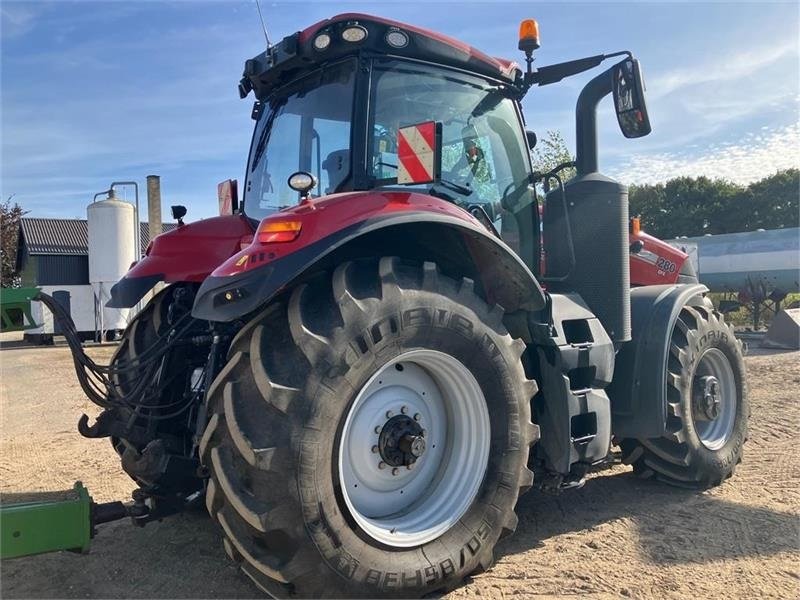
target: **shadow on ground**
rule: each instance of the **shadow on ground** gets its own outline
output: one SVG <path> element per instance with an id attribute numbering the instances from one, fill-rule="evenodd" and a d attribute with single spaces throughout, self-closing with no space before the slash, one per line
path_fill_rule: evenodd
<path id="1" fill-rule="evenodd" d="M 754 556 L 767 556 L 786 551 L 796 551 L 800 545 L 800 525 L 795 515 L 726 501 L 712 494 L 674 488 L 655 482 L 636 479 L 629 471 L 614 475 L 594 477 L 580 490 L 568 491 L 559 496 L 551 496 L 535 491 L 524 496 L 516 508 L 521 521 L 515 535 L 498 545 L 497 555 L 515 554 L 538 546 L 543 540 L 563 534 L 591 529 L 601 524 L 620 519 L 634 520 L 642 553 L 654 564 L 679 563 L 701 563 L 723 559 Z"/>
<path id="2" fill-rule="evenodd" d="M 636 523 L 642 552 L 654 564 L 677 563 L 695 563 L 753 555 L 765 555 L 798 549 L 798 521 L 790 514 L 735 504 L 707 494 L 678 490 L 634 479 L 628 472 L 615 475 L 595 477 L 582 489 L 554 497 L 534 491 L 523 497 L 518 507 L 520 523 L 515 535 L 498 545 L 497 557 L 523 552 L 539 545 L 541 541 L 566 533 L 583 531 L 617 519 L 632 519 Z M 60 553 L 5 561 L 2 566 L 2 598 L 102 597 L 115 598 L 244 598 L 262 595 L 225 557 L 215 526 L 202 512 L 189 512 L 140 529 L 122 521 L 102 526 L 88 556 Z"/>

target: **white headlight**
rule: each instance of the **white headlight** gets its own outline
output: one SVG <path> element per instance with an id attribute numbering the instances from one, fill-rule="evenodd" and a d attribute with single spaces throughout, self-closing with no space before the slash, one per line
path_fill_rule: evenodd
<path id="1" fill-rule="evenodd" d="M 355 43 L 363 41 L 367 36 L 367 30 L 363 26 L 357 25 L 352 25 L 343 30 L 342 34 L 342 38 L 346 41 L 351 43 Z"/>
<path id="2" fill-rule="evenodd" d="M 289 177 L 288 182 L 289 187 L 297 192 L 306 193 L 315 187 L 317 184 L 316 178 L 310 173 L 300 171 L 293 174 Z"/>
<path id="3" fill-rule="evenodd" d="M 402 48 L 408 45 L 409 39 L 407 35 L 403 32 L 399 30 L 390 30 L 385 37 L 386 42 L 391 46 L 395 48 Z"/>
<path id="4" fill-rule="evenodd" d="M 331 42 L 331 36 L 327 33 L 320 33 L 314 40 L 313 45 L 316 50 L 321 51 L 325 50 L 329 47 Z"/>

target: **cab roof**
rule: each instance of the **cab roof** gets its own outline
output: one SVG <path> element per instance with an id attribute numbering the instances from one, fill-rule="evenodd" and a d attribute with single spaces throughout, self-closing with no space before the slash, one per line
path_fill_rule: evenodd
<path id="1" fill-rule="evenodd" d="M 366 52 L 411 58 L 459 68 L 513 84 L 519 81 L 521 72 L 517 64 L 509 60 L 492 57 L 461 41 L 434 31 L 381 17 L 360 13 L 344 13 L 315 23 L 303 30 L 289 36 L 263 53 L 246 62 L 244 75 L 240 84 L 240 96 L 245 97 L 250 90 L 255 89 L 257 98 L 262 98 L 276 85 L 289 80 L 300 71 L 336 58 Z M 343 39 L 342 32 L 351 27 L 360 27 L 366 31 L 366 36 L 359 42 L 348 42 Z M 396 31 L 404 33 L 408 40 L 404 47 L 391 46 L 387 40 L 387 34 Z M 323 33 L 329 36 L 329 45 L 323 51 L 314 46 L 314 41 Z"/>

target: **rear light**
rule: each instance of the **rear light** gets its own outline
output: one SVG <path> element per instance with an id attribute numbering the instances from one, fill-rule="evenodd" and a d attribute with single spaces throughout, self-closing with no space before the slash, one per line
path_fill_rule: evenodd
<path id="1" fill-rule="evenodd" d="M 350 25 L 342 31 L 342 39 L 348 42 L 353 43 L 362 42 L 368 35 L 367 29 L 360 25 Z"/>
<path id="2" fill-rule="evenodd" d="M 630 236 L 639 236 L 641 229 L 641 223 L 639 217 L 635 217 L 630 219 Z"/>
<path id="3" fill-rule="evenodd" d="M 274 243 L 284 243 L 293 241 L 299 236 L 302 226 L 302 221 L 263 221 L 259 227 L 257 234 L 258 242 L 263 244 Z"/>

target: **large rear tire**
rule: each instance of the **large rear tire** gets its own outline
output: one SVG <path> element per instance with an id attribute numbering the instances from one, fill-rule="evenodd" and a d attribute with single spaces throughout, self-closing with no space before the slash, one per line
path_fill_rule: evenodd
<path id="1" fill-rule="evenodd" d="M 511 337 L 502 324 L 502 308 L 491 308 L 474 292 L 471 280 L 455 281 L 438 273 L 435 265 L 410 266 L 390 257 L 378 261 L 350 262 L 297 286 L 247 324 L 232 343 L 228 362 L 209 390 L 210 420 L 199 450 L 211 476 L 206 491 L 207 508 L 223 529 L 225 550 L 262 589 L 277 596 L 414 596 L 458 586 L 466 576 L 491 566 L 495 542 L 516 528 L 515 506 L 518 496 L 532 485 L 533 475 L 527 467 L 529 447 L 539 436 L 530 419 L 530 403 L 537 386 L 526 378 L 520 359 L 525 344 Z"/>
<path id="2" fill-rule="evenodd" d="M 741 349 L 741 344 L 708 299 L 696 297 L 683 307 L 671 336 L 666 389 L 667 415 L 667 432 L 664 437 L 653 439 L 626 439 L 621 442 L 624 462 L 632 465 L 636 474 L 643 478 L 654 478 L 676 486 L 703 489 L 719 485 L 731 476 L 742 457 L 749 415 L 745 369 Z"/>

